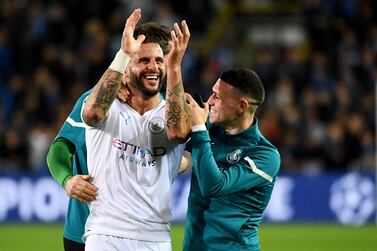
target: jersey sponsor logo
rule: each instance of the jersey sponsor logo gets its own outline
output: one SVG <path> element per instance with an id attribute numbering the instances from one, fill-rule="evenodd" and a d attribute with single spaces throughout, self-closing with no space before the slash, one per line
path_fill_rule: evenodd
<path id="1" fill-rule="evenodd" d="M 142 158 L 143 158 L 148 155 L 153 156 L 151 157 L 156 157 L 165 155 L 167 151 L 165 147 L 160 146 L 149 149 L 143 148 L 139 146 L 123 141 L 117 138 L 114 138 L 112 142 L 113 146 L 127 153 L 140 156 Z"/>
<path id="2" fill-rule="evenodd" d="M 238 149 L 228 154 L 226 158 L 228 162 L 232 164 L 236 163 L 240 160 L 241 156 L 241 152 L 242 153 L 240 149 Z"/>
<path id="3" fill-rule="evenodd" d="M 163 118 L 157 117 L 152 119 L 151 120 L 148 125 L 149 130 L 154 134 L 159 134 L 164 131 L 165 125 Z"/>
<path id="4" fill-rule="evenodd" d="M 137 166 L 146 167 L 156 167 L 156 161 L 155 159 L 149 160 L 146 161 L 145 159 L 141 158 L 141 159 L 130 156 L 124 155 L 124 153 L 122 153 L 119 157 L 119 159 L 121 159 L 130 163 L 136 164 Z"/>

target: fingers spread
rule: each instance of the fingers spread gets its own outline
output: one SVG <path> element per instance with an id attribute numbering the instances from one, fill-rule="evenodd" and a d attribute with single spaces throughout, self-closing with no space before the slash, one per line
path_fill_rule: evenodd
<path id="1" fill-rule="evenodd" d="M 89 182 L 91 182 L 94 176 L 88 175 L 76 175 L 69 180 L 69 184 L 66 188 L 67 193 L 69 197 L 76 199 L 81 202 L 89 202 L 95 200 L 95 199 L 97 195 L 97 187 Z"/>
<path id="2" fill-rule="evenodd" d="M 144 36 L 146 35 L 139 35 L 137 38 L 137 42 L 138 44 L 142 44 L 146 37 Z"/>
<path id="3" fill-rule="evenodd" d="M 84 193 L 86 192 L 82 191 L 80 193 L 79 191 L 78 197 L 81 199 L 86 202 L 90 202 L 94 200 L 95 200 L 95 195 Z"/>
<path id="4" fill-rule="evenodd" d="M 202 108 L 208 111 L 209 109 L 209 104 L 205 102 L 206 103 L 202 103 L 204 104 L 204 108 Z"/>
<path id="5" fill-rule="evenodd" d="M 127 22 L 130 26 L 135 27 L 138 21 L 140 20 L 141 16 L 141 9 L 138 8 L 137 10 L 136 8 L 127 20 Z"/>
<path id="6" fill-rule="evenodd" d="M 76 197 L 80 202 L 84 201 L 85 202 L 89 202 L 94 201 L 97 195 L 97 188 L 94 186 L 90 184 L 90 186 L 86 185 L 87 186 L 79 186 L 75 189 L 74 193 L 74 197 Z"/>
<path id="7" fill-rule="evenodd" d="M 183 37 L 183 35 L 177 23 L 174 23 L 174 29 L 176 36 L 180 39 L 184 38 Z"/>
<path id="8" fill-rule="evenodd" d="M 97 191 L 98 190 L 96 186 L 90 183 L 87 182 L 83 184 L 80 184 L 80 188 L 87 193 L 91 193 L 95 195 Z"/>
<path id="9" fill-rule="evenodd" d="M 129 17 L 126 22 L 124 31 L 124 35 L 127 36 L 133 36 L 133 32 L 137 24 L 141 17 L 141 9 L 135 9 L 131 15 Z"/>
<path id="10" fill-rule="evenodd" d="M 171 36 L 173 44 L 176 45 L 177 43 L 177 37 L 175 31 L 173 31 L 175 30 L 171 31 Z"/>
<path id="11" fill-rule="evenodd" d="M 185 93 L 186 101 L 187 99 L 188 103 L 192 103 L 193 99 L 191 95 L 189 93 Z"/>
<path id="12" fill-rule="evenodd" d="M 127 99 L 122 93 L 118 92 L 117 97 L 120 102 L 125 103 L 127 102 Z"/>
<path id="13" fill-rule="evenodd" d="M 187 24 L 185 20 L 183 20 L 182 23 L 182 29 L 185 36 L 188 37 L 190 36 L 190 32 Z"/>

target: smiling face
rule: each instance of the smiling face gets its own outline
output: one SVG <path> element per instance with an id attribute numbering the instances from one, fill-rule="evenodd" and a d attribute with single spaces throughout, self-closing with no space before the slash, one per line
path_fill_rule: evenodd
<path id="1" fill-rule="evenodd" d="M 159 92 L 161 88 L 166 82 L 166 68 L 164 62 L 164 57 L 163 52 L 161 48 L 158 44 L 154 43 L 145 43 L 141 45 L 140 49 L 133 57 L 128 67 L 128 85 L 133 93 L 137 92 L 147 98 L 154 96 Z"/>
<path id="2" fill-rule="evenodd" d="M 208 103 L 210 107 L 210 124 L 217 124 L 225 128 L 231 128 L 235 122 L 238 117 L 238 113 L 240 98 L 239 96 L 232 86 L 228 84 L 220 79 L 218 79 L 212 89 L 213 93 L 208 99 Z"/>

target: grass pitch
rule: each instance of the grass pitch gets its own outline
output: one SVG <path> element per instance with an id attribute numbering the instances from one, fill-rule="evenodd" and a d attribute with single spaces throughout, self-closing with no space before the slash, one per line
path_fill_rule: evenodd
<path id="1" fill-rule="evenodd" d="M 360 227 L 347 227 L 334 224 L 262 224 L 260 228 L 261 250 L 264 251 L 373 251 L 377 250 L 377 225 L 368 225 Z M 3 222 L 0 226 L 0 251 L 63 251 L 62 239 L 63 225 L 59 224 L 54 225 L 48 224 L 5 224 Z M 173 251 L 180 251 L 183 238 L 183 225 L 173 225 L 172 229 Z"/>

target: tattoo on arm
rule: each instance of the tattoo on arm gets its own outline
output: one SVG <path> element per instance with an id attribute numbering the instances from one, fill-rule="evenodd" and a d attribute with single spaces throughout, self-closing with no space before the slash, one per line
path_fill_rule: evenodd
<path id="1" fill-rule="evenodd" d="M 95 102 L 94 101 L 94 106 L 97 107 L 106 113 L 109 109 L 116 96 L 119 87 L 121 82 L 121 76 L 119 73 L 109 70 L 109 72 L 100 80 L 99 87 Z"/>
<path id="2" fill-rule="evenodd" d="M 181 116 L 182 110 L 180 105 L 179 103 L 180 101 L 183 106 L 183 119 L 185 122 L 189 122 L 190 120 L 189 112 L 185 97 L 184 95 L 182 81 L 179 81 L 175 86 L 172 91 L 168 89 L 167 91 L 167 95 L 170 96 L 175 96 L 177 101 L 173 100 L 169 100 L 167 99 L 166 101 L 170 108 L 167 113 L 167 124 L 168 128 L 176 128 L 180 126 L 181 120 Z"/>
<path id="3" fill-rule="evenodd" d="M 169 104 L 170 108 L 167 114 L 167 124 L 168 128 L 175 128 L 179 127 L 180 119 L 180 115 L 181 109 L 177 102 L 173 101 L 168 101 L 168 106 Z"/>
<path id="4" fill-rule="evenodd" d="M 175 95 L 178 97 L 183 96 L 179 94 L 183 94 L 183 88 L 182 81 L 179 81 L 175 86 L 173 90 Z"/>
<path id="5" fill-rule="evenodd" d="M 184 117 L 185 122 L 189 122 L 190 118 L 189 111 L 186 100 L 184 93 L 182 81 L 179 81 L 175 87 L 174 88 L 175 95 L 180 98 L 183 105 L 184 113 L 183 115 Z"/>
<path id="6" fill-rule="evenodd" d="M 182 98 L 184 113 L 184 119 L 186 123 L 189 123 L 191 118 L 190 117 L 189 109 L 187 104 L 185 96 L 183 94 Z"/>

